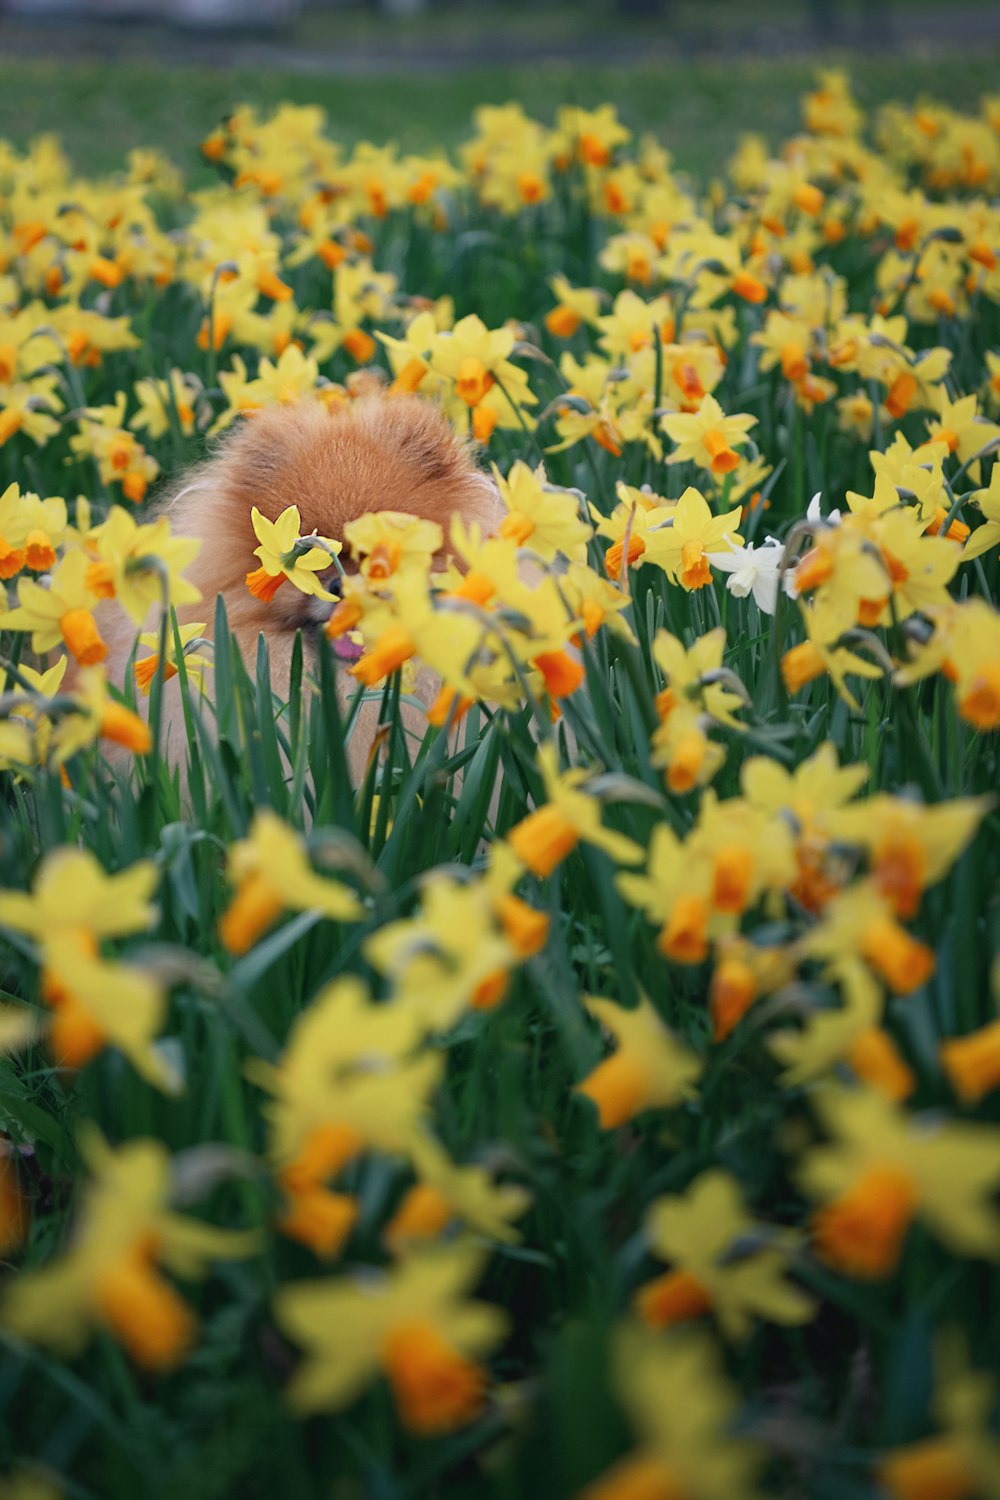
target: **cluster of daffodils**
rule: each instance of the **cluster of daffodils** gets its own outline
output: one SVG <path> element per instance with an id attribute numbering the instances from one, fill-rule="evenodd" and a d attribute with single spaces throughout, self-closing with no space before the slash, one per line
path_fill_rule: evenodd
<path id="1" fill-rule="evenodd" d="M 233 1362 L 297 1435 L 333 1421 L 343 1490 L 394 1488 L 391 1449 L 440 1486 L 480 1458 L 511 1492 L 620 1500 L 718 1500 L 805 1491 L 828 1466 L 838 1493 L 939 1500 L 1000 1494 L 992 1350 L 1000 1237 L 1000 975 L 996 952 L 996 790 L 1000 725 L 1000 107 L 885 106 L 870 123 L 843 76 L 827 72 L 803 102 L 803 129 L 777 151 L 749 136 L 707 195 L 693 188 L 657 141 L 635 137 L 613 108 L 562 108 L 549 126 L 512 105 L 482 107 L 455 158 L 331 141 L 317 108 L 237 109 L 202 144 L 218 182 L 194 195 L 156 154 L 135 152 L 114 178 L 81 180 L 53 141 L 0 149 L 0 991 L 0 1246 L 14 1265 L 0 1293 L 0 1333 L 18 1356 L 36 1344 L 120 1400 L 128 1358 L 151 1401 L 161 1378 Z M 305 594 L 313 627 L 294 650 L 290 702 L 276 710 L 212 643 L 216 607 L 186 576 L 198 551 L 150 502 L 212 442 L 269 408 L 405 399 L 438 405 L 492 477 L 496 532 L 411 515 L 405 493 L 377 497 L 335 537 L 302 530 L 309 507 L 258 494 L 244 536 L 213 539 L 263 614 Z M 611 1424 L 536 1484 L 537 1437 L 589 1393 Z M 179 675 L 193 747 L 178 782 L 153 750 L 159 693 Z M 375 705 L 361 786 L 343 784 L 344 738 Z M 103 663 L 122 638 L 135 645 L 126 683 L 108 681 Z"/>

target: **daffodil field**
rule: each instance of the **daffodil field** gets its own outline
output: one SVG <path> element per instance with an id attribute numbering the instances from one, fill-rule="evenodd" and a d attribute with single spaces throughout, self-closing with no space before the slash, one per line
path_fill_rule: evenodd
<path id="1" fill-rule="evenodd" d="M 784 143 L 746 137 L 707 187 L 674 170 L 668 150 L 603 108 L 562 107 L 551 124 L 483 105 L 454 157 L 336 143 L 316 108 L 240 109 L 206 136 L 201 165 L 134 150 L 114 178 L 82 179 L 54 139 L 0 148 L 0 1238 L 0 1495 L 10 1500 L 494 1497 L 498 1500 L 955 1500 L 1000 1497 L 1000 1018 L 997 785 L 1000 714 L 1000 94 L 966 106 L 859 104 L 845 75 L 828 72 L 803 100 L 801 132 Z M 275 404 L 414 399 L 438 404 L 496 481 L 503 515 L 496 536 L 458 526 L 444 567 L 441 529 L 398 508 L 352 521 L 344 539 L 307 535 L 290 507 L 240 564 L 261 606 L 294 588 L 330 602 L 328 623 L 295 644 L 289 695 L 270 690 L 267 636 L 244 662 L 212 597 L 192 621 L 194 551 L 155 500 L 227 430 Z M 110 621 L 139 635 L 123 692 L 104 666 Z M 185 764 L 163 752 L 166 683 L 184 699 Z M 345 539 L 360 562 L 332 592 L 321 582 Z M 364 714 L 378 716 L 357 777 L 350 754 Z"/>

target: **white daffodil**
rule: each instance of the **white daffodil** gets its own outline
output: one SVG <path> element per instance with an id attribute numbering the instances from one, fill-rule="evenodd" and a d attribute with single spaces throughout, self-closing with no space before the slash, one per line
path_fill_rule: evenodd
<path id="1" fill-rule="evenodd" d="M 736 597 L 744 597 L 751 593 L 758 607 L 766 614 L 773 615 L 776 609 L 780 575 L 779 571 L 785 544 L 773 537 L 768 537 L 762 546 L 746 546 L 726 552 L 708 554 L 708 560 L 712 567 L 729 574 L 726 588 Z M 787 594 L 794 596 L 794 583 L 790 572 L 784 576 L 784 587 Z"/>

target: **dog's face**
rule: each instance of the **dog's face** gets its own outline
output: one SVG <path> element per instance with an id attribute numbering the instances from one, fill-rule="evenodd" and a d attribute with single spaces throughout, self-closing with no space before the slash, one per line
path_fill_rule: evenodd
<path id="1" fill-rule="evenodd" d="M 251 510 L 255 506 L 272 521 L 291 504 L 300 507 L 302 535 L 312 532 L 343 541 L 345 524 L 370 511 L 404 511 L 439 523 L 447 542 L 453 515 L 488 532 L 495 528 L 498 500 L 491 480 L 475 468 L 468 450 L 437 408 L 414 396 L 368 397 L 330 411 L 317 402 L 270 408 L 244 420 L 177 503 L 174 527 L 183 534 L 193 517 L 204 540 L 194 577 L 206 597 L 224 594 L 230 621 L 242 632 L 292 632 L 324 622 L 333 606 L 290 587 L 281 588 L 269 603 L 255 599 L 245 587 L 245 574 L 256 566 Z M 338 592 L 340 572 L 334 563 L 320 577 L 330 592 Z M 355 571 L 357 563 L 346 544 L 339 560 L 345 572 Z"/>

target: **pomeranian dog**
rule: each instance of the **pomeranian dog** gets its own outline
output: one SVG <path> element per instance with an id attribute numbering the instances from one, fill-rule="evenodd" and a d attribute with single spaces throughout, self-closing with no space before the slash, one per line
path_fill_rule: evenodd
<path id="1" fill-rule="evenodd" d="M 159 512 L 168 515 L 174 535 L 201 538 L 201 551 L 185 575 L 201 590 L 202 600 L 178 611 L 180 624 L 206 620 L 206 636 L 212 633 L 217 596 L 223 596 L 230 630 L 252 676 L 260 633 L 269 647 L 272 688 L 279 698 L 287 695 L 294 637 L 302 629 L 308 664 L 318 633 L 334 606 L 291 587 L 281 588 L 269 603 L 252 595 L 244 580 L 256 565 L 252 507 L 272 521 L 291 504 L 299 506 L 302 535 L 313 532 L 345 543 L 339 560 L 347 573 L 358 567 L 344 538 L 344 525 L 364 514 L 383 510 L 402 511 L 440 524 L 445 541 L 439 562 L 446 562 L 451 524 L 455 516 L 489 534 L 496 529 L 500 502 L 493 481 L 476 467 L 471 451 L 437 408 L 416 395 L 371 393 L 330 409 L 317 400 L 267 408 L 244 419 L 221 440 L 214 455 L 182 476 Z M 161 734 L 164 753 L 173 763 L 183 763 L 186 737 L 177 682 L 165 684 Z M 106 628 L 109 679 L 121 687 L 134 641 L 134 628 L 124 615 Z M 364 772 L 377 717 L 370 709 L 357 720 L 349 751 L 349 763 L 356 780 Z M 350 678 L 343 691 L 345 700 L 356 685 Z M 143 628 L 156 629 L 159 620 L 152 617 Z"/>

